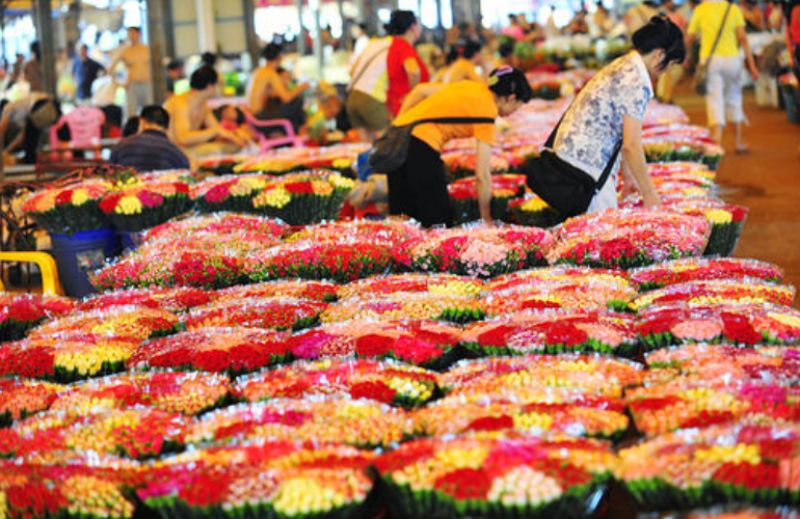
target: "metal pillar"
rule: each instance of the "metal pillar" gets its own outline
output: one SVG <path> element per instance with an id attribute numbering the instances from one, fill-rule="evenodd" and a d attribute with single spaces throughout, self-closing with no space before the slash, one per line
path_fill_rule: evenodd
<path id="1" fill-rule="evenodd" d="M 174 59 L 176 56 L 176 48 L 174 24 L 173 10 L 173 6 L 172 2 L 164 2 L 162 15 L 165 28 L 164 55 Z"/>
<path id="2" fill-rule="evenodd" d="M 195 0 L 197 19 L 198 41 L 200 52 L 208 52 L 217 53 L 217 43 L 214 12 L 213 4 L 212 0 Z"/>
<path id="3" fill-rule="evenodd" d="M 314 18 L 314 29 L 313 48 L 317 69 L 317 76 L 319 80 L 323 80 L 323 73 L 324 59 L 323 55 L 324 49 L 324 43 L 322 38 L 321 15 L 321 6 L 319 0 L 310 0 L 309 6 L 312 10 Z"/>
<path id="4" fill-rule="evenodd" d="M 149 40 L 152 88 L 153 88 L 153 101 L 157 104 L 162 104 L 166 98 L 166 83 L 164 62 L 165 28 L 163 18 L 164 9 L 166 0 L 147 0 L 147 24 Z"/>
<path id="5" fill-rule="evenodd" d="M 258 68 L 259 58 L 259 47 L 258 38 L 255 29 L 255 5 L 254 0 L 242 0 L 243 4 L 243 15 L 245 27 L 246 46 L 247 51 L 250 56 L 253 69 Z"/>
<path id="6" fill-rule="evenodd" d="M 55 52 L 53 38 L 54 34 L 53 29 L 51 4 L 50 0 L 36 0 L 33 5 L 34 16 L 41 53 L 41 62 L 44 91 L 55 97 L 56 93 Z"/>

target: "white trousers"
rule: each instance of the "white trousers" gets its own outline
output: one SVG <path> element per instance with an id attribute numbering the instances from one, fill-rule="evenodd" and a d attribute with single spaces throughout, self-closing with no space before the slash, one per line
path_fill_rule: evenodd
<path id="1" fill-rule="evenodd" d="M 725 126 L 726 121 L 739 124 L 745 120 L 742 97 L 742 79 L 743 67 L 742 58 L 738 56 L 732 57 L 726 57 L 714 56 L 708 68 L 708 77 L 706 101 L 708 126 Z"/>
<path id="2" fill-rule="evenodd" d="M 152 104 L 152 88 L 149 82 L 136 81 L 129 83 L 126 93 L 127 118 L 138 116 L 143 107 Z"/>

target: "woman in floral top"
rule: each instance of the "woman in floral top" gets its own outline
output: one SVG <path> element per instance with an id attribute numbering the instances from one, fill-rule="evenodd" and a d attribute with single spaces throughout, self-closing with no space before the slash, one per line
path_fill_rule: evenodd
<path id="1" fill-rule="evenodd" d="M 621 141 L 621 164 L 626 187 L 638 189 L 642 196 L 645 207 L 655 207 L 661 202 L 647 171 L 641 138 L 642 123 L 647 105 L 653 95 L 653 84 L 671 63 L 682 63 L 686 54 L 682 32 L 675 24 L 665 17 L 657 16 L 633 35 L 634 50 L 613 62 L 599 72 L 577 96 L 565 114 L 556 134 L 553 150 L 561 160 L 589 175 L 597 181 L 608 163 L 617 160 L 614 152 Z M 589 213 L 617 207 L 617 169 L 616 164 L 607 182 L 594 196 L 588 208 Z"/>

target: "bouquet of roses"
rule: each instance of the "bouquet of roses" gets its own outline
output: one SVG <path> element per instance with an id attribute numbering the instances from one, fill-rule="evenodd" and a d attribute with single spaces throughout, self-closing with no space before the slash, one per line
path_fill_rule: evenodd
<path id="1" fill-rule="evenodd" d="M 354 186 L 354 181 L 338 174 L 319 171 L 289 174 L 271 181 L 252 200 L 252 211 L 282 220 L 291 225 L 307 225 L 329 220 L 335 220 L 339 215 L 346 196 Z"/>
<path id="2" fill-rule="evenodd" d="M 332 302 L 337 300 L 340 287 L 331 283 L 320 281 L 298 280 L 280 280 L 278 281 L 268 282 L 249 285 L 240 285 L 227 288 L 214 293 L 214 300 L 219 303 L 223 303 L 246 300 L 252 298 L 294 298 L 322 302 Z"/>
<path id="3" fill-rule="evenodd" d="M 446 517 L 539 518 L 566 517 L 584 517 L 594 513 L 586 499 L 607 481 L 614 458 L 605 443 L 564 439 L 552 442 L 529 437 L 504 439 L 455 438 L 451 439 L 424 439 L 404 444 L 378 459 L 376 466 L 386 490 L 390 513 L 394 516 L 408 518 Z"/>
<path id="4" fill-rule="evenodd" d="M 675 162 L 651 163 L 647 165 L 648 174 L 655 179 L 671 178 L 677 176 L 684 178 L 692 177 L 704 180 L 706 182 L 713 182 L 716 178 L 716 172 L 708 169 L 706 165 L 696 162 L 683 162 L 677 161 Z"/>
<path id="5" fill-rule="evenodd" d="M 109 227 L 109 221 L 99 206 L 100 201 L 109 193 L 112 186 L 109 182 L 97 179 L 86 180 L 63 187 L 54 187 L 36 191 L 25 200 L 22 206 L 23 213 L 32 216 L 37 223 L 51 234 L 70 235 L 84 231 L 100 229 Z"/>
<path id="6" fill-rule="evenodd" d="M 110 376 L 71 386 L 54 398 L 51 408 L 62 412 L 79 414 L 84 413 L 87 409 L 98 410 L 126 409 L 144 406 L 157 408 L 167 412 L 194 415 L 217 407 L 228 399 L 229 381 L 226 376 L 211 373 L 193 372 L 153 371 L 146 373 L 129 373 Z"/>
<path id="7" fill-rule="evenodd" d="M 661 288 L 670 285 L 692 281 L 727 279 L 734 280 L 742 280 L 746 278 L 755 279 L 776 283 L 781 282 L 784 274 L 781 268 L 773 264 L 752 259 L 728 258 L 691 258 L 678 260 L 639 269 L 630 272 L 630 278 L 640 291 L 646 291 Z"/>
<path id="8" fill-rule="evenodd" d="M 472 149 L 461 149 L 445 152 L 441 157 L 449 177 L 457 181 L 471 179 L 473 183 L 477 167 L 477 156 L 474 151 L 474 144 Z M 510 166 L 508 154 L 496 149 L 492 153 L 490 159 L 490 172 L 498 174 L 508 173 Z"/>
<path id="9" fill-rule="evenodd" d="M 166 368 L 190 369 L 211 372 L 243 373 L 288 360 L 290 352 L 287 333 L 260 329 L 238 328 L 207 328 L 184 332 L 141 345 L 130 357 L 128 364 L 131 369 Z"/>
<path id="10" fill-rule="evenodd" d="M 475 277 L 488 278 L 526 268 L 546 264 L 545 256 L 553 245 L 553 238 L 547 231 L 536 228 L 512 226 L 492 227 L 477 225 L 473 226 L 431 231 L 423 240 L 413 239 L 396 247 L 395 258 L 398 263 L 412 270 L 427 272 L 447 272 Z"/>
<path id="11" fill-rule="evenodd" d="M 663 141 L 657 142 L 645 143 L 644 148 L 647 161 L 653 163 L 679 161 L 700 162 L 707 166 L 710 170 L 716 170 L 721 162 L 723 151 L 719 146 L 710 143 L 692 142 L 670 142 Z"/>
<path id="12" fill-rule="evenodd" d="M 376 321 L 352 322 L 325 325 L 293 336 L 289 341 L 289 347 L 293 356 L 300 359 L 317 359 L 355 355 L 361 358 L 378 359 L 390 358 L 420 366 L 439 370 L 449 365 L 461 355 L 458 346 L 461 340 L 461 330 L 452 326 L 432 321 Z"/>
<path id="13" fill-rule="evenodd" d="M 800 312 L 790 308 L 761 303 L 730 303 L 709 304 L 672 304 L 658 305 L 644 309 L 638 316 L 636 328 L 640 341 L 648 351 L 676 344 L 696 342 L 737 344 L 751 346 L 761 343 L 788 345 L 800 342 Z"/>
<path id="14" fill-rule="evenodd" d="M 453 208 L 456 222 L 463 223 L 480 219 L 478 200 L 477 184 L 474 175 L 454 182 L 447 186 Z M 525 190 L 525 175 L 502 174 L 504 175 L 492 175 L 492 187 L 491 214 L 493 219 L 500 220 L 505 218 L 508 206 L 511 199 L 521 196 Z"/>
<path id="15" fill-rule="evenodd" d="M 191 287 L 178 287 L 174 288 L 140 288 L 109 292 L 95 296 L 78 303 L 77 307 L 78 311 L 85 312 L 97 310 L 108 310 L 116 307 L 133 305 L 165 310 L 172 312 L 182 312 L 195 307 L 207 304 L 217 298 L 215 293 Z"/>
<path id="16" fill-rule="evenodd" d="M 174 217 L 187 211 L 190 207 L 189 192 L 189 186 L 181 182 L 153 182 L 110 192 L 99 202 L 99 207 L 116 229 L 128 232 L 138 232 L 161 224 Z"/>
<path id="17" fill-rule="evenodd" d="M 368 240 L 380 245 L 390 246 L 404 240 L 424 237 L 425 231 L 411 221 L 392 218 L 380 221 L 368 220 L 358 220 L 330 222 L 307 226 L 288 237 L 286 241 L 292 242 L 309 241 L 338 243 L 343 242 Z"/>
<path id="18" fill-rule="evenodd" d="M 178 220 L 173 220 L 149 230 L 145 235 L 145 241 L 163 241 L 170 242 L 186 238 L 193 238 L 200 234 L 209 234 L 221 240 L 227 236 L 240 236 L 243 232 L 246 239 L 264 243 L 266 247 L 276 244 L 288 233 L 289 227 L 282 222 L 253 215 L 248 215 L 229 213 L 214 213 L 214 214 L 194 216 Z"/>
<path id="19" fill-rule="evenodd" d="M 321 313 L 320 320 L 324 323 L 341 322 L 345 321 L 422 319 L 447 321 L 457 323 L 464 323 L 483 319 L 486 314 L 481 302 L 472 297 L 431 293 L 397 293 L 391 295 L 367 299 L 357 298 L 343 300 L 330 306 Z"/>
<path id="20" fill-rule="evenodd" d="M 178 318 L 172 313 L 163 309 L 133 306 L 122 306 L 107 310 L 96 310 L 84 312 L 75 312 L 68 316 L 48 322 L 31 331 L 28 337 L 37 339 L 56 338 L 60 334 L 96 334 L 137 339 L 141 341 L 149 338 L 167 335 L 175 332 L 179 326 Z"/>
<path id="21" fill-rule="evenodd" d="M 55 296 L 46 296 L 30 294 L 13 295 L 9 293 L 0 293 L 0 342 L 12 341 L 22 339 L 28 331 L 49 318 L 61 317 L 70 313 L 74 308 L 74 302 L 66 298 Z"/>
<path id="22" fill-rule="evenodd" d="M 360 360 L 335 360 L 327 359 L 314 362 L 299 362 L 292 365 L 240 378 L 236 381 L 234 395 L 250 402 L 284 398 L 302 399 L 316 395 L 347 395 L 355 399 L 364 398 L 392 405 L 407 407 L 422 406 L 437 393 L 436 374 L 424 369 L 390 361 Z"/>
<path id="23" fill-rule="evenodd" d="M 515 315 L 473 324 L 467 327 L 464 333 L 464 346 L 470 351 L 480 356 L 521 355 L 536 353 L 556 354 L 590 352 L 623 355 L 632 355 L 636 353 L 636 336 L 634 330 L 633 319 L 627 316 L 597 312 L 541 312 Z"/>
<path id="24" fill-rule="evenodd" d="M 535 194 L 531 194 L 524 197 L 513 200 L 508 203 L 509 219 L 514 223 L 521 225 L 547 228 L 558 224 L 564 220 L 558 211 L 552 208 L 543 200 Z"/>
<path id="25" fill-rule="evenodd" d="M 668 209 L 695 216 L 703 216 L 711 223 L 712 229 L 704 255 L 713 255 L 730 256 L 734 251 L 742 232 L 748 211 L 746 207 L 725 203 L 719 200 L 711 198 L 701 198 L 675 202 L 668 205 Z"/>
<path id="26" fill-rule="evenodd" d="M 38 412 L 47 410 L 58 397 L 60 393 L 64 391 L 66 387 L 56 384 L 29 380 L 9 379 L 0 379 L 0 428 L 9 426 L 13 421 L 17 421 Z"/>
<path id="27" fill-rule="evenodd" d="M 701 256 L 706 247 L 711 227 L 705 219 L 662 211 L 634 210 L 608 210 L 603 212 L 590 214 L 568 219 L 556 231 L 557 243 L 549 255 L 554 262 L 602 267 L 623 268 L 637 267 L 688 256 Z"/>
<path id="28" fill-rule="evenodd" d="M 191 187 L 191 196 L 198 208 L 204 212 L 230 211 L 239 212 L 253 212 L 253 199 L 264 190 L 270 180 L 268 176 L 262 175 L 230 175 L 219 177 L 212 177 Z"/>
<path id="29" fill-rule="evenodd" d="M 126 363 L 141 342 L 137 339 L 108 336 L 104 334 L 88 334 L 84 331 L 32 338 L 19 342 L 0 345 L 0 375 L 42 378 L 66 382 L 123 371 Z"/>
<path id="30" fill-rule="evenodd" d="M 554 100 L 561 97 L 561 90 L 562 84 L 560 81 L 553 79 L 546 79 L 535 82 L 531 86 L 533 93 L 533 98 L 548 100 Z"/>
<path id="31" fill-rule="evenodd" d="M 390 445 L 403 439 L 411 430 L 411 421 L 404 410 L 367 399 L 354 400 L 347 398 L 324 398 L 302 400 L 278 399 L 263 403 L 237 405 L 208 413 L 195 422 L 187 436 L 188 443 L 216 442 L 220 443 L 234 440 L 263 439 L 329 443 L 335 442 L 358 447 L 371 448 Z"/>
<path id="32" fill-rule="evenodd" d="M 185 320 L 186 328 L 190 330 L 198 330 L 208 327 L 242 327 L 263 328 L 281 330 L 298 330 L 316 325 L 319 321 L 320 315 L 327 307 L 327 303 L 304 299 L 273 297 L 255 297 L 236 300 L 218 301 L 206 306 L 190 311 Z"/>
<path id="33" fill-rule="evenodd" d="M 484 283 L 477 279 L 449 274 L 438 274 L 406 273 L 383 276 L 374 276 L 342 286 L 338 290 L 338 296 L 341 300 L 356 298 L 362 298 L 367 295 L 381 297 L 399 294 L 426 293 L 436 295 L 459 297 L 476 297 L 480 295 Z"/>
<path id="34" fill-rule="evenodd" d="M 726 503 L 797 506 L 800 502 L 800 473 L 797 469 L 797 453 L 800 448 L 800 427 L 795 425 L 765 426 L 744 424 L 727 427 L 710 427 L 703 429 L 690 429 L 660 436 L 620 452 L 620 463 L 615 469 L 615 474 L 627 487 L 643 510 L 678 510 Z"/>
<path id="35" fill-rule="evenodd" d="M 422 436 L 440 436 L 471 433 L 507 433 L 511 431 L 534 435 L 563 434 L 569 436 L 581 436 L 605 439 L 617 438 L 628 429 L 629 421 L 624 413 L 626 407 L 621 401 L 610 399 L 594 399 L 576 400 L 566 403 L 538 402 L 511 402 L 504 400 L 494 401 L 487 397 L 486 402 L 477 402 L 458 397 L 449 397 L 414 412 L 415 433 Z"/>
<path id="36" fill-rule="evenodd" d="M 691 281 L 672 285 L 645 293 L 636 298 L 630 305 L 638 311 L 650 306 L 666 303 L 686 302 L 692 305 L 736 302 L 769 303 L 780 305 L 791 306 L 795 295 L 795 288 L 790 285 L 782 285 L 755 280 L 745 279 L 739 280 L 730 280 L 724 279 Z"/>

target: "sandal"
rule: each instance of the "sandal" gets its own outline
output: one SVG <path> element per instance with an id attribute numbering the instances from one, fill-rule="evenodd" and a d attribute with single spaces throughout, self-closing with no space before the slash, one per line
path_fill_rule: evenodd
<path id="1" fill-rule="evenodd" d="M 735 149 L 735 153 L 738 155 L 745 155 L 750 153 L 751 151 L 749 147 L 745 146 L 740 146 Z"/>

